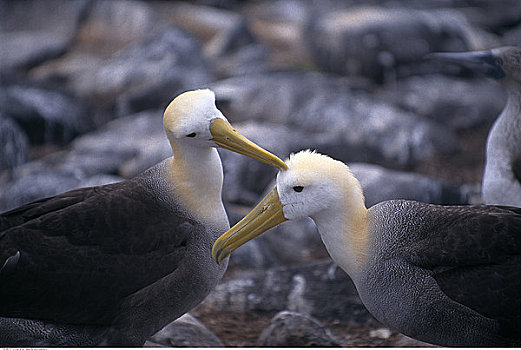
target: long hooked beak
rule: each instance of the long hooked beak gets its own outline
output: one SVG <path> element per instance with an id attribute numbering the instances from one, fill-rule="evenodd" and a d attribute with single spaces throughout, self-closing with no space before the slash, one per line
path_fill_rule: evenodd
<path id="1" fill-rule="evenodd" d="M 281 159 L 260 147 L 242 135 L 226 121 L 219 118 L 214 118 L 210 124 L 210 131 L 213 137 L 212 139 L 216 144 L 222 148 L 227 149 L 252 158 L 263 162 L 273 166 L 281 170 L 287 170 L 287 166 Z"/>
<path id="2" fill-rule="evenodd" d="M 444 62 L 454 63 L 472 70 L 486 75 L 495 79 L 503 79 L 506 75 L 502 68 L 502 59 L 490 51 L 471 51 L 469 52 L 442 52 L 432 53 L 425 56 L 426 59 L 432 59 Z"/>
<path id="3" fill-rule="evenodd" d="M 270 193 L 263 198 L 259 204 L 254 208 L 240 221 L 225 233 L 218 238 L 214 244 L 212 250 L 212 256 L 215 261 L 220 264 L 227 257 L 236 249 L 250 240 L 258 236 L 273 227 L 287 220 L 283 214 L 282 205 L 279 199 L 278 193 L 275 187 Z"/>

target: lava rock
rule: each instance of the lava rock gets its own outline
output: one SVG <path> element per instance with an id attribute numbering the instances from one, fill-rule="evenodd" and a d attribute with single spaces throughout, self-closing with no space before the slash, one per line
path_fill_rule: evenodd
<path id="1" fill-rule="evenodd" d="M 285 310 L 303 313 L 316 318 L 322 322 L 332 322 L 336 320 L 341 320 L 352 326 L 373 326 L 378 327 L 382 325 L 370 315 L 363 305 L 350 278 L 344 272 L 328 259 L 323 261 L 291 267 L 283 267 L 264 270 L 257 270 L 241 271 L 239 277 L 221 281 L 205 300 L 195 309 L 199 311 L 212 312 L 226 311 L 231 312 L 277 312 Z"/>
<path id="2" fill-rule="evenodd" d="M 3 174 L 0 178 L 0 187 L 2 187 L 0 194 L 0 213 L 9 210 L 38 199 L 49 197 L 77 188 L 97 185 L 101 185 L 121 181 L 122 178 L 108 175 L 92 177 L 93 178 L 79 178 L 72 173 L 64 171 L 53 171 L 42 169 L 38 172 L 19 177 Z M 19 167 L 14 170 L 15 174 L 22 172 Z"/>
<path id="3" fill-rule="evenodd" d="M 62 144 L 71 140 L 75 137 L 92 129 L 93 125 L 88 116 L 88 108 L 75 98 L 66 93 L 28 84 L 12 83 L 0 90 L 0 112 L 13 119 L 24 130 L 32 144 Z"/>
<path id="4" fill-rule="evenodd" d="M 72 144 L 72 148 L 63 167 L 80 171 L 84 174 L 93 175 L 100 173 L 115 173 L 126 178 L 131 178 L 173 154 L 163 129 L 161 109 L 142 112 L 117 119 L 106 124 L 103 128 L 78 138 Z"/>
<path id="5" fill-rule="evenodd" d="M 69 49 L 78 26 L 80 19 L 88 4 L 88 0 L 67 1 L 53 0 L 43 3 L 39 1 L 29 0 L 27 1 L 3 1 L 0 5 L 0 15 L 2 42 L 2 50 L 0 50 L 0 72 L 17 69 L 26 69 L 45 61 L 59 56 Z"/>
<path id="6" fill-rule="evenodd" d="M 177 319 L 166 326 L 150 338 L 144 345 L 146 347 L 224 347 L 224 345 L 216 335 L 209 330 L 206 326 L 193 316 L 187 313 Z"/>
<path id="7" fill-rule="evenodd" d="M 397 199 L 402 199 L 413 200 L 428 203 L 450 205 L 460 205 L 469 204 L 467 196 L 467 187 L 455 185 L 420 174 L 390 170 L 377 165 L 362 163 L 352 163 L 348 165 L 356 178 L 360 181 L 364 194 L 367 207 L 386 200 Z"/>
<path id="8" fill-rule="evenodd" d="M 99 64 L 80 72 L 71 82 L 73 89 L 78 95 L 87 97 L 90 101 L 94 100 L 108 109 L 116 108 L 116 115 L 121 116 L 147 109 L 158 108 L 163 108 L 171 101 L 172 97 L 183 91 L 202 87 L 214 78 L 202 57 L 200 45 L 197 40 L 177 28 L 170 27 L 165 30 L 152 32 L 141 41 L 132 43 Z"/>
<path id="9" fill-rule="evenodd" d="M 56 152 L 34 161 L 26 163 L 0 176 L 0 186 L 6 189 L 0 193 L 0 210 L 7 210 L 37 199 L 58 194 L 79 187 L 104 184 L 122 180 L 124 175 L 127 179 L 157 163 L 171 155 L 171 150 L 162 128 L 162 116 L 161 111 L 147 111 L 113 121 L 101 129 L 78 138 L 71 144 L 70 150 Z"/>
<path id="10" fill-rule="evenodd" d="M 406 78 L 391 84 L 387 84 L 377 91 L 376 96 L 407 110 L 436 121 L 447 126 L 454 131 L 466 130 L 492 124 L 503 108 L 506 101 L 506 93 L 500 86 L 482 77 L 474 79 L 464 78 L 456 78 L 440 75 L 426 75 Z"/>
<path id="11" fill-rule="evenodd" d="M 398 67 L 414 64 L 426 54 L 433 51 L 465 51 L 480 46 L 477 28 L 473 28 L 463 15 L 457 11 L 444 9 L 424 11 L 405 8 L 360 7 L 328 13 L 322 16 L 312 17 L 306 29 L 307 44 L 316 64 L 324 70 L 342 74 L 367 76 L 378 82 L 393 80 L 397 76 L 403 75 Z"/>
<path id="12" fill-rule="evenodd" d="M 220 104 L 230 120 L 235 121 L 247 119 L 258 121 L 267 121 L 284 125 L 292 130 L 316 134 L 312 137 L 306 138 L 306 142 L 300 145 L 306 148 L 312 148 L 346 162 L 371 162 L 394 168 L 408 168 L 435 156 L 456 154 L 461 149 L 455 136 L 444 126 L 375 98 L 363 91 L 358 91 L 349 79 L 337 78 L 317 73 L 284 72 L 265 75 L 256 75 L 236 77 L 220 81 L 212 84 Z"/>
<path id="13" fill-rule="evenodd" d="M 257 341 L 257 346 L 264 347 L 264 346 L 273 347 L 340 347 L 341 345 L 336 341 L 334 336 L 330 330 L 321 325 L 319 321 L 311 317 L 299 313 L 287 311 L 281 311 L 270 322 L 270 323 L 261 333 Z"/>
<path id="14" fill-rule="evenodd" d="M 28 140 L 23 130 L 15 123 L 11 119 L 4 117 L 0 112 L 0 171 L 15 167 L 20 164 L 24 163 L 27 157 L 27 152 Z"/>
<path id="15" fill-rule="evenodd" d="M 28 32 L 24 31 L 20 32 L 2 33 L 2 50 L 0 50 L 0 72 L 5 72 L 9 70 L 13 70 L 23 68 L 29 68 L 47 60 L 57 57 L 65 52 L 68 48 L 70 44 L 70 37 L 67 35 L 63 35 L 47 32 Z"/>

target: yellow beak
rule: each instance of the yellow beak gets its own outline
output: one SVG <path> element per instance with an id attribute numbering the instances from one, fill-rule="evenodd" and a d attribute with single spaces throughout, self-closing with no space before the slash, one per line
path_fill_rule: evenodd
<path id="1" fill-rule="evenodd" d="M 287 166 L 281 159 L 252 142 L 242 135 L 236 130 L 226 121 L 217 117 L 210 122 L 210 131 L 213 137 L 212 139 L 216 144 L 222 148 L 227 149 L 252 158 L 266 163 L 275 167 L 281 170 L 287 170 Z"/>
<path id="2" fill-rule="evenodd" d="M 236 249 L 250 240 L 258 236 L 273 227 L 287 220 L 283 214 L 282 206 L 276 188 L 265 196 L 258 205 L 240 221 L 229 230 L 218 238 L 214 244 L 212 250 L 212 257 L 219 264 Z"/>

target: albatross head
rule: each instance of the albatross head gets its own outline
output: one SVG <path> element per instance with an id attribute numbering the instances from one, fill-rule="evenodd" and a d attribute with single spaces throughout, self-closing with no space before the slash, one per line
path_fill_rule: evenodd
<path id="1" fill-rule="evenodd" d="M 210 89 L 202 89 L 200 90 L 188 91 L 178 96 L 169 104 L 164 113 L 163 124 L 166 133 L 171 143 L 190 145 L 194 147 L 221 147 L 247 156 L 261 161 L 281 169 L 286 169 L 285 163 L 277 157 L 258 146 L 243 136 L 229 124 L 227 120 L 224 116 L 217 108 L 215 104 L 215 95 Z"/>
<path id="2" fill-rule="evenodd" d="M 214 245 L 212 253 L 215 260 L 219 262 L 226 258 L 234 250 L 243 244 L 284 221 L 306 217 L 311 217 L 320 228 L 320 223 L 324 223 L 333 232 L 320 232 L 324 241 L 331 238 L 324 235 L 343 235 L 348 228 L 361 227 L 358 220 L 365 219 L 365 212 L 364 197 L 359 183 L 344 163 L 314 152 L 302 151 L 296 154 L 291 155 L 287 162 L 288 170 L 279 172 L 275 189 L 268 194 L 251 212 L 232 228 L 220 237 Z"/>

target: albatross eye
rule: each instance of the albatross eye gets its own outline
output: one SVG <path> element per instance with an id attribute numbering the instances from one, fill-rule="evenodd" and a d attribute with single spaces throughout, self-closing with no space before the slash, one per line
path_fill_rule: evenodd
<path id="1" fill-rule="evenodd" d="M 302 186 L 294 186 L 293 189 L 295 192 L 302 192 L 302 191 L 304 187 Z"/>
<path id="2" fill-rule="evenodd" d="M 196 135 L 195 131 L 194 133 L 189 133 L 191 134 L 186 135 L 186 137 L 191 137 L 192 138 L 196 136 Z"/>

